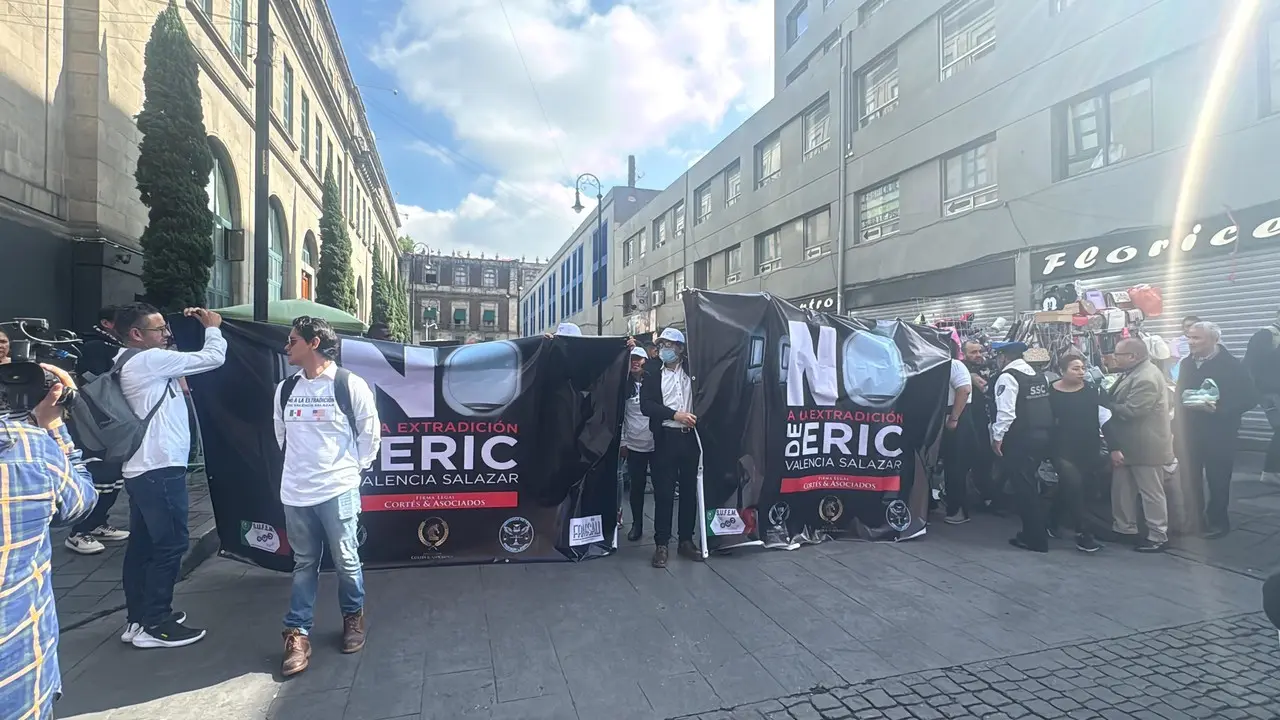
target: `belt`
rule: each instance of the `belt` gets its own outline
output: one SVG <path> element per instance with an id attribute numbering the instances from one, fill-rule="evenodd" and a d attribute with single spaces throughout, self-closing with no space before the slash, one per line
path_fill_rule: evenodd
<path id="1" fill-rule="evenodd" d="M 673 427 L 665 425 L 660 426 L 663 430 L 685 434 L 692 432 L 694 428 L 686 427 Z"/>

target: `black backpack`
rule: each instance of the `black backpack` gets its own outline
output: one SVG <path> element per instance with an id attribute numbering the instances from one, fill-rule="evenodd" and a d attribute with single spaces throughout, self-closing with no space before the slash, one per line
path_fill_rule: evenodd
<path id="1" fill-rule="evenodd" d="M 334 389 L 335 403 L 347 419 L 351 428 L 353 439 L 358 438 L 359 430 L 351 400 L 349 381 L 351 373 L 348 369 L 338 367 L 335 374 Z M 280 393 L 279 406 L 283 416 L 288 402 L 300 376 L 296 374 L 283 381 Z"/>

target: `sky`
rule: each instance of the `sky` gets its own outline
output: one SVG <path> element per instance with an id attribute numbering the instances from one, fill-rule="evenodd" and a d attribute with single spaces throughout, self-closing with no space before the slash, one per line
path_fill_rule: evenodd
<path id="1" fill-rule="evenodd" d="M 627 154 L 636 154 L 640 187 L 663 189 L 773 96 L 772 0 L 419 0 L 366 0 L 330 4 L 402 218 L 402 232 L 434 251 L 532 258 L 552 256 L 594 205 L 594 187 L 583 194 L 584 215 L 572 212 L 575 179 L 582 173 L 596 174 L 606 187 L 626 184 Z"/>

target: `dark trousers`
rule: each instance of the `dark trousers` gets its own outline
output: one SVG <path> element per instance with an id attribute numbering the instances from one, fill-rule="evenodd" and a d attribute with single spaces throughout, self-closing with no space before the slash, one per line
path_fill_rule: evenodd
<path id="1" fill-rule="evenodd" d="M 692 541 L 696 524 L 697 506 L 696 483 L 699 458 L 699 448 L 696 436 L 692 431 L 687 432 L 674 428 L 662 427 L 655 435 L 655 451 L 652 459 L 655 513 L 654 524 L 655 545 L 666 545 L 670 543 L 672 531 L 672 517 L 676 490 L 679 489 L 679 504 L 677 524 L 677 536 L 680 542 Z M 633 477 L 633 492 L 636 483 Z"/>
<path id="2" fill-rule="evenodd" d="M 122 464 L 98 461 L 85 464 L 92 477 L 94 486 L 98 493 L 98 500 L 88 515 L 72 527 L 71 534 L 86 534 L 102 526 L 107 524 L 108 516 L 119 495 L 118 489 L 121 478 Z"/>
<path id="3" fill-rule="evenodd" d="M 1012 441 L 1007 436 L 1002 448 L 1001 468 L 1002 474 L 1012 487 L 1022 524 L 1021 540 L 1029 547 L 1035 550 L 1045 550 L 1048 545 L 1045 513 L 1039 490 L 1039 467 L 1047 455 L 1047 443 Z"/>
<path id="4" fill-rule="evenodd" d="M 1261 398 L 1260 407 L 1264 412 L 1269 424 L 1273 431 L 1273 435 L 1269 443 L 1265 457 L 1263 469 L 1265 472 L 1280 473 L 1280 393 L 1264 393 Z"/>
<path id="5" fill-rule="evenodd" d="M 125 481 L 130 503 L 130 533 L 123 562 L 123 585 L 127 608 L 127 621 L 140 623 L 147 627 L 155 627 L 172 613 L 173 590 L 180 572 L 181 562 L 189 544 L 187 467 L 170 467 L 150 471 Z"/>
<path id="6" fill-rule="evenodd" d="M 1065 524 L 1073 529 L 1076 534 L 1090 535 L 1087 524 L 1085 509 L 1087 495 L 1094 486 L 1093 480 L 1094 470 L 1098 462 L 1096 458 L 1090 463 L 1081 460 L 1058 457 L 1051 460 L 1059 480 L 1050 511 L 1049 526 L 1055 528 Z"/>
<path id="7" fill-rule="evenodd" d="M 648 452 L 639 452 L 628 449 L 626 461 L 630 482 L 629 499 L 632 516 L 632 522 L 635 527 L 643 527 L 644 500 L 646 484 L 650 466 L 654 453 Z"/>
<path id="8" fill-rule="evenodd" d="M 944 427 L 942 441 L 942 455 L 944 463 L 946 504 L 948 514 L 955 514 L 961 511 L 968 512 L 968 477 L 972 462 L 973 447 L 970 423 L 971 413 L 966 409 L 960 415 L 956 428 L 952 430 Z"/>
<path id="9" fill-rule="evenodd" d="M 1188 444 L 1189 456 L 1186 460 L 1188 477 L 1192 483 L 1204 483 L 1207 489 L 1205 515 L 1209 530 L 1230 530 L 1230 520 L 1228 512 L 1231 480 L 1234 468 L 1235 452 L 1234 432 L 1227 438 L 1221 438 L 1214 434 L 1192 431 Z"/>

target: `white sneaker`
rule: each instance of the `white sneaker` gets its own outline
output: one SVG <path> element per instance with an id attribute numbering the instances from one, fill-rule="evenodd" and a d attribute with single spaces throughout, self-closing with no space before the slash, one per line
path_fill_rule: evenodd
<path id="1" fill-rule="evenodd" d="M 65 547 L 81 555 L 92 555 L 101 553 L 105 551 L 105 547 L 96 539 L 88 535 L 71 534 L 64 543 Z"/>
<path id="2" fill-rule="evenodd" d="M 131 644 L 136 637 L 143 631 L 143 626 L 139 623 L 127 623 L 123 632 L 120 637 L 121 642 L 127 644 Z"/>
<path id="3" fill-rule="evenodd" d="M 102 541 L 115 542 L 126 541 L 130 537 L 130 532 L 126 530 L 121 530 L 109 525 L 102 525 L 88 534 Z"/>

